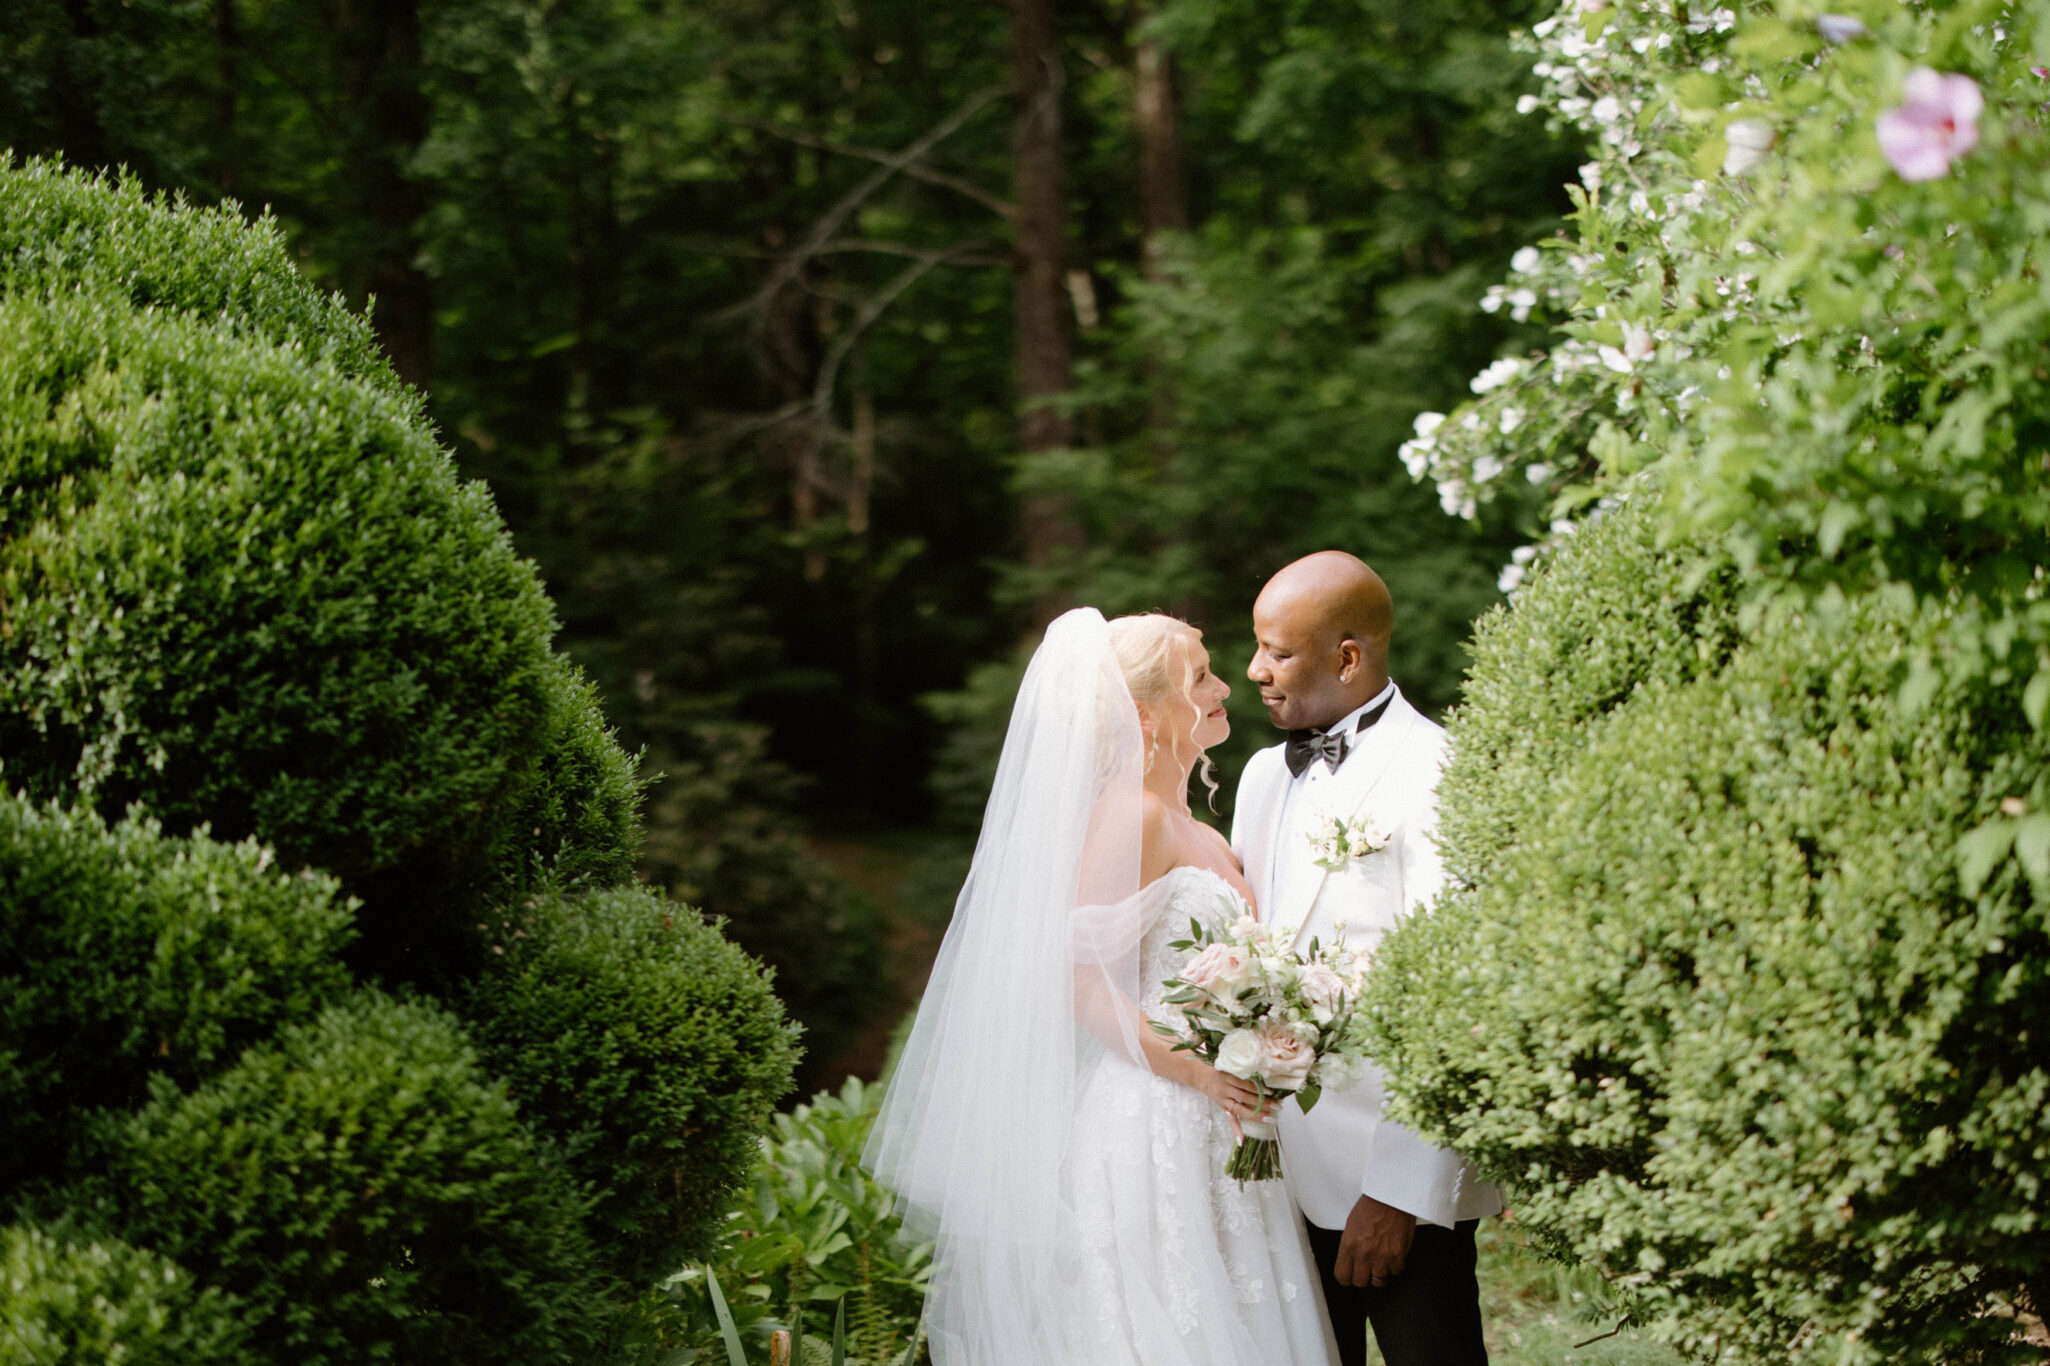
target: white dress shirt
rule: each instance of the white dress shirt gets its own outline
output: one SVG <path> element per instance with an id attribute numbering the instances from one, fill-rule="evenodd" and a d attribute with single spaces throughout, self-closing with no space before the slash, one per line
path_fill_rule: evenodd
<path id="1" fill-rule="evenodd" d="M 1280 849 L 1296 850 L 1302 848 L 1309 835 L 1309 822 L 1328 805 L 1324 795 L 1337 776 L 1321 759 L 1313 759 L 1302 775 L 1290 779 L 1280 815 Z M 1269 908 L 1298 904 L 1294 895 L 1307 893 L 1309 883 L 1323 877 L 1323 872 L 1309 858 L 1284 858 L 1274 860 L 1268 886 L 1260 890 L 1265 898 L 1262 904 Z M 1361 716 L 1389 702 L 1397 691 L 1392 680 L 1376 696 L 1326 729 L 1348 736 L 1348 751 L 1341 767 L 1358 752 L 1362 739 L 1354 730 Z"/>

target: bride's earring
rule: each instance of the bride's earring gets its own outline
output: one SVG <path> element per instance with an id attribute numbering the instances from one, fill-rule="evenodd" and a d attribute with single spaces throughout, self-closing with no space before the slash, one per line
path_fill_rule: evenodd
<path id="1" fill-rule="evenodd" d="M 1156 731 L 1151 737 L 1146 759 L 1144 772 L 1150 775 L 1156 763 L 1159 743 L 1159 737 Z"/>

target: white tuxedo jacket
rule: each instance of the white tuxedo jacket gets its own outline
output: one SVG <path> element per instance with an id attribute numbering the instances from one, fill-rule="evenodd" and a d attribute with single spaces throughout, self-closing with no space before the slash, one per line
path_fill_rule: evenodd
<path id="1" fill-rule="evenodd" d="M 1437 783 L 1446 752 L 1444 732 L 1396 692 L 1377 724 L 1358 734 L 1345 762 L 1319 789 L 1314 806 L 1323 814 L 1369 818 L 1391 837 L 1387 848 L 1326 873 L 1280 880 L 1274 876 L 1278 859 L 1313 864 L 1315 855 L 1301 834 L 1289 839 L 1281 827 L 1291 779 L 1280 744 L 1260 752 L 1248 763 L 1239 785 L 1231 838 L 1265 922 L 1294 933 L 1295 943 L 1330 942 L 1341 919 L 1348 946 L 1372 952 L 1400 919 L 1431 901 L 1444 881 L 1443 865 L 1435 840 Z M 1412 1131 L 1382 1116 L 1383 1073 L 1371 1064 L 1358 1086 L 1325 1094 L 1307 1116 L 1294 1104 L 1283 1106 L 1279 1122 L 1285 1179 L 1306 1220 L 1325 1229 L 1340 1229 L 1362 1193 L 1438 1226 L 1501 1212 L 1500 1195 L 1453 1151 L 1432 1147 Z M 1295 888 L 1292 904 L 1268 904 L 1276 885 Z M 1289 823 L 1296 824 L 1306 793 L 1299 791 Z"/>

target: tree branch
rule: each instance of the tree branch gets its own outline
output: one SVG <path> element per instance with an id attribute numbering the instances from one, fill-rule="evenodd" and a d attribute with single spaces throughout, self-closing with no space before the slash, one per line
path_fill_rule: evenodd
<path id="1" fill-rule="evenodd" d="M 905 163 L 901 168 L 903 174 L 959 193 L 1007 220 L 1016 217 L 1015 204 L 965 179 L 938 170 L 920 161 Z M 743 121 L 741 126 L 798 144 L 837 155 L 888 164 L 894 154 L 888 152 L 839 142 L 798 131 L 762 123 Z"/>

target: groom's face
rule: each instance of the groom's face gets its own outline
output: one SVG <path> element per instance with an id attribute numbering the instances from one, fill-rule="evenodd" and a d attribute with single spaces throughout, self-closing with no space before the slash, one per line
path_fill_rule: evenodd
<path id="1" fill-rule="evenodd" d="M 1257 649 L 1246 674 L 1257 686 L 1273 726 L 1290 730 L 1329 725 L 1355 707 L 1348 681 L 1358 666 L 1358 647 L 1298 599 L 1270 602 L 1264 593 L 1253 612 Z"/>

